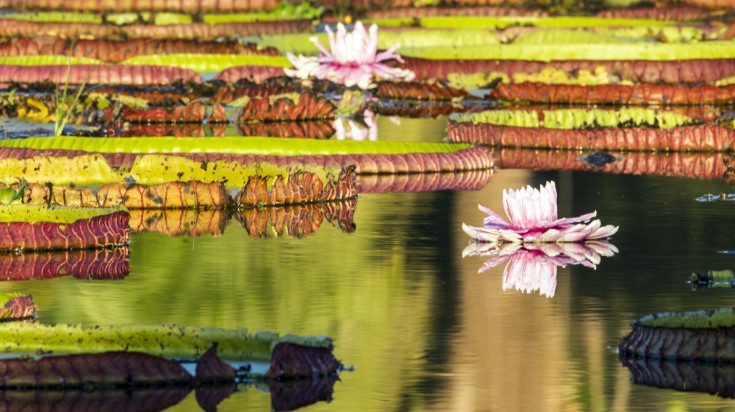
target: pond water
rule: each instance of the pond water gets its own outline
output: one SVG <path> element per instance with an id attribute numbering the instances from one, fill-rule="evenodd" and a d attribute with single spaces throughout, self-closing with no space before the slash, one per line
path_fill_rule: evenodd
<path id="1" fill-rule="evenodd" d="M 511 170 L 498 170 L 483 190 L 461 192 L 360 194 L 354 213 L 355 232 L 347 233 L 326 222 L 313 234 L 299 238 L 254 239 L 234 221 L 219 236 L 171 237 L 153 233 L 133 235 L 130 246 L 130 275 L 118 281 L 81 280 L 68 277 L 42 281 L 1 283 L 0 290 L 32 292 L 40 311 L 40 322 L 107 324 L 154 324 L 165 323 L 272 331 L 302 335 L 328 335 L 334 339 L 336 357 L 356 369 L 341 374 L 330 403 L 319 402 L 306 409 L 316 411 L 459 410 L 468 411 L 523 410 L 735 410 L 734 402 L 710 395 L 653 388 L 631 382 L 631 372 L 621 364 L 612 346 L 630 330 L 630 321 L 652 312 L 709 308 L 734 304 L 735 290 L 726 288 L 692 288 L 687 282 L 692 273 L 735 268 L 735 256 L 717 252 L 735 248 L 735 204 L 728 202 L 699 203 L 693 199 L 706 193 L 730 192 L 723 180 L 606 174 L 587 172 Z M 612 240 L 620 253 L 602 260 L 595 271 L 578 265 L 558 269 L 553 297 L 503 289 L 503 264 L 478 275 L 486 257 L 461 257 L 469 239 L 461 228 L 462 222 L 479 226 L 484 214 L 477 209 L 478 202 L 501 213 L 503 189 L 544 183 L 556 181 L 560 216 L 573 216 L 596 210 L 603 223 L 621 226 Z M 400 126 L 380 118 L 380 140 L 442 140 L 446 120 L 403 120 Z M 245 387 L 220 404 L 220 410 L 270 410 L 270 395 L 259 388 Z M 176 406 L 177 410 L 200 410 L 193 394 Z"/>

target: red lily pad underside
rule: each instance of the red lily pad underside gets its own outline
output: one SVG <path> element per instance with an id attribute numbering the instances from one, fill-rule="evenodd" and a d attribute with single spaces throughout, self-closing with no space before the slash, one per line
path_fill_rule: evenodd
<path id="1" fill-rule="evenodd" d="M 487 124 L 475 124 L 450 121 L 448 129 L 450 139 L 459 142 L 472 142 L 494 146 L 528 148 L 571 149 L 590 150 L 594 149 L 607 150 L 662 151 L 724 151 L 734 146 L 735 130 L 730 128 L 716 125 L 686 126 L 667 129 L 649 128 L 612 128 L 563 130 L 559 129 L 502 126 Z"/>
<path id="2" fill-rule="evenodd" d="M 687 328 L 655 327 L 635 325 L 632 331 L 620 340 L 619 353 L 644 358 L 694 361 L 717 362 L 735 362 L 735 328 L 730 327 L 716 328 Z"/>
<path id="3" fill-rule="evenodd" d="M 561 103 L 566 104 L 593 103 L 632 104 L 661 104 L 665 105 L 708 104 L 728 104 L 735 99 L 735 85 L 722 86 L 702 85 L 654 84 L 619 85 L 560 85 L 528 82 L 513 84 L 500 84 L 490 91 L 487 97 L 492 100 L 500 100 L 516 102 Z"/>
<path id="4" fill-rule="evenodd" d="M 598 166 L 591 165 L 580 160 L 585 154 L 578 151 L 572 151 L 516 149 L 500 149 L 492 151 L 497 167 L 504 169 L 593 171 L 616 174 L 647 175 L 675 176 L 704 179 L 717 179 L 725 176 L 727 169 L 725 162 L 725 156 L 721 153 L 686 153 L 682 152 L 660 153 L 627 152 L 610 154 L 618 158 L 613 162 Z"/>
<path id="5" fill-rule="evenodd" d="M 0 223 L 0 250 L 14 250 L 18 249 L 37 250 L 61 250 L 99 248 L 125 245 L 128 241 L 128 224 L 129 216 L 127 212 L 122 211 L 87 219 L 81 219 L 67 225 L 46 222 L 34 223 L 20 222 Z"/>
<path id="6" fill-rule="evenodd" d="M 449 73 L 499 73 L 511 77 L 516 73 L 537 73 L 549 68 L 557 69 L 570 73 L 580 70 L 587 70 L 592 72 L 599 67 L 604 67 L 608 73 L 613 73 L 622 80 L 638 83 L 707 83 L 735 76 L 735 59 L 706 59 L 663 61 L 635 60 L 610 60 L 606 61 L 588 60 L 566 60 L 545 62 L 521 60 L 438 60 L 404 57 L 405 62 L 402 67 L 414 71 L 417 79 L 446 79 Z"/>

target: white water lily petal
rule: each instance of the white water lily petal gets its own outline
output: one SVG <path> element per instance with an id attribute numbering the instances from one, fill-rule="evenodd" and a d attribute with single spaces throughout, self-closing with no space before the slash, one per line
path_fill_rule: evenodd
<path id="1" fill-rule="evenodd" d="M 487 208 L 479 204 L 479 209 L 488 215 L 483 219 L 483 225 L 489 232 L 483 233 L 493 233 L 492 242 L 506 241 L 510 242 L 537 243 L 569 243 L 608 238 L 618 231 L 618 227 L 610 225 L 602 226 L 598 219 L 590 221 L 597 215 L 596 211 L 578 216 L 567 218 L 557 218 L 557 194 L 554 182 L 550 181 L 538 189 L 526 186 L 517 190 L 509 189 L 503 189 L 503 206 L 509 221 Z M 482 240 L 476 236 L 475 240 Z"/>
<path id="2" fill-rule="evenodd" d="M 373 24 L 367 31 L 362 23 L 358 21 L 350 33 L 341 22 L 337 25 L 336 34 L 327 26 L 326 31 L 330 50 L 326 49 L 315 37 L 311 38 L 321 53 L 316 60 L 316 64 L 303 56 L 288 59 L 295 68 L 286 70 L 287 75 L 304 79 L 310 77 L 327 80 L 350 87 L 355 86 L 364 89 L 375 87 L 375 79 L 398 80 L 411 80 L 415 79 L 415 74 L 409 70 L 387 66 L 384 62 L 391 60 L 403 61 L 395 51 L 399 45 L 394 45 L 384 52 L 378 53 L 378 26 Z"/>

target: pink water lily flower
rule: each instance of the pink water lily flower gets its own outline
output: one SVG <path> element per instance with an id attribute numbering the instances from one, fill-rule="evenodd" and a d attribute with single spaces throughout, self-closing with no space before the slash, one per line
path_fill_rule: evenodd
<path id="1" fill-rule="evenodd" d="M 557 196 L 555 184 L 552 180 L 538 189 L 527 186 L 516 191 L 512 190 L 503 190 L 503 200 L 504 208 L 510 220 L 510 223 L 491 210 L 480 205 L 479 209 L 488 215 L 484 220 L 484 227 L 475 227 L 463 224 L 463 230 L 476 241 L 495 243 L 503 242 L 520 243 L 543 243 L 584 242 L 589 240 L 604 239 L 618 232 L 618 227 L 610 225 L 602 226 L 599 219 L 589 221 L 596 216 L 596 211 L 576 217 L 566 218 L 557 218 Z"/>
<path id="2" fill-rule="evenodd" d="M 373 24 L 367 33 L 362 23 L 358 21 L 355 25 L 353 31 L 348 33 L 343 23 L 338 23 L 336 36 L 328 26 L 326 30 L 331 50 L 327 50 L 315 36 L 310 39 L 319 49 L 321 54 L 317 57 L 296 56 L 287 52 L 287 57 L 295 69 L 285 69 L 285 73 L 289 76 L 304 79 L 311 77 L 328 80 L 350 87 L 356 85 L 362 89 L 374 87 L 374 78 L 384 79 L 413 80 L 415 74 L 409 70 L 392 67 L 383 62 L 390 60 L 403 61 L 395 51 L 400 45 L 395 45 L 383 52 L 378 53 L 378 26 Z"/>

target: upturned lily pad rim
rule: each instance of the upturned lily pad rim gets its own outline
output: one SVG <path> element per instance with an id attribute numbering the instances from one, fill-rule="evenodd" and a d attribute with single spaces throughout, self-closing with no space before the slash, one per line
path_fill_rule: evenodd
<path id="1" fill-rule="evenodd" d="M 552 27 L 609 27 L 632 26 L 668 26 L 677 23 L 663 20 L 613 18 L 574 16 L 551 17 L 517 16 L 501 16 L 497 17 L 485 16 L 433 16 L 416 19 L 379 19 L 372 22 L 384 26 L 402 26 L 410 22 L 413 25 L 417 24 L 422 27 L 429 28 L 470 28 L 501 29 L 514 26 Z"/>
<path id="2" fill-rule="evenodd" d="M 139 65 L 172 66 L 189 69 L 201 73 L 218 73 L 228 68 L 240 66 L 263 66 L 290 67 L 292 63 L 284 56 L 253 55 L 218 54 L 205 53 L 184 53 L 180 54 L 150 55 L 141 55 L 129 58 L 121 62 L 122 65 Z"/>
<path id="3" fill-rule="evenodd" d="M 412 57 L 436 60 L 516 60 L 520 59 L 532 61 L 591 60 L 610 60 L 611 56 L 618 60 L 636 60 L 665 61 L 707 59 L 712 60 L 730 58 L 735 58 L 735 42 L 727 41 L 710 41 L 695 43 L 650 43 L 640 42 L 613 44 L 564 44 L 551 46 L 546 44 L 520 44 L 484 45 L 460 46 L 451 48 L 441 47 L 401 48 L 398 52 L 405 57 Z"/>
<path id="4" fill-rule="evenodd" d="M 702 329 L 735 328 L 735 307 L 723 307 L 715 309 L 709 310 L 704 309 L 691 311 L 676 311 L 653 313 L 642 317 L 632 322 L 632 327 L 675 328 Z"/>
<path id="5" fill-rule="evenodd" d="M 209 327 L 182 326 L 173 324 L 149 325 L 101 325 L 24 323 L 0 323 L 0 352 L 11 353 L 35 353 L 40 351 L 60 354 L 89 353 L 97 353 L 111 351 L 131 351 L 147 353 L 153 355 L 171 357 L 194 358 L 201 356 L 214 342 L 218 343 L 217 357 L 224 360 L 265 361 L 270 359 L 272 349 L 280 342 L 288 342 L 313 347 L 331 347 L 333 341 L 326 336 L 306 337 L 288 335 L 281 337 L 277 333 L 266 331 L 251 333 L 246 328 L 228 329 Z"/>
<path id="6" fill-rule="evenodd" d="M 99 152 L 103 153 L 164 154 L 210 153 L 283 156 L 361 154 L 450 153 L 476 146 L 472 144 L 422 142 L 359 141 L 349 140 L 323 140 L 258 137 L 144 137 L 122 138 L 112 137 L 98 138 L 66 136 L 62 137 L 33 137 L 0 141 L 0 147 L 15 148 L 27 148 L 39 150 L 65 150 L 95 153 Z"/>

